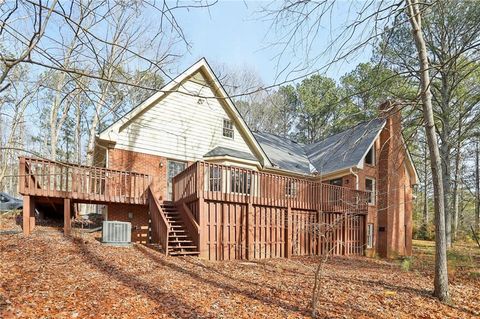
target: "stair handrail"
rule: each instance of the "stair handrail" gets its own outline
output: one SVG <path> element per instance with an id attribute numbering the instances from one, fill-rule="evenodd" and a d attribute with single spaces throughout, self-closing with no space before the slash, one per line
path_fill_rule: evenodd
<path id="1" fill-rule="evenodd" d="M 199 245 L 200 237 L 200 227 L 193 214 L 187 204 L 183 201 L 180 201 L 175 204 L 180 213 L 180 217 L 184 223 L 187 231 L 189 234 L 194 244 L 200 249 Z"/>
<path id="2" fill-rule="evenodd" d="M 159 201 L 155 196 L 150 185 L 148 188 L 148 201 L 149 205 L 152 224 L 152 231 L 157 235 L 159 243 L 161 244 L 163 249 L 164 249 L 165 255 L 168 255 L 168 241 L 170 230 L 170 226 L 168 222 L 164 212 Z"/>

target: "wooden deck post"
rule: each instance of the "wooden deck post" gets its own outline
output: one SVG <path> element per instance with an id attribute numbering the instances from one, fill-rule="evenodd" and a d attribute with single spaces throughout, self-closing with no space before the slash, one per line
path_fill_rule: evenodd
<path id="1" fill-rule="evenodd" d="M 71 233 L 71 201 L 69 198 L 65 198 L 64 201 L 64 234 L 65 236 L 69 236 Z"/>
<path id="2" fill-rule="evenodd" d="M 27 236 L 32 232 L 35 226 L 35 208 L 34 199 L 30 196 L 23 196 L 23 233 L 26 237 Z"/>
<path id="3" fill-rule="evenodd" d="M 203 179 L 203 167 L 201 163 L 197 162 L 196 173 L 196 184 L 197 182 L 196 188 L 198 199 L 197 206 L 198 204 L 198 212 L 199 234 L 199 248 L 198 246 L 199 253 L 199 257 L 204 259 L 208 259 L 209 255 L 209 251 L 207 245 L 207 219 L 205 215 L 204 204 Z"/>
<path id="4" fill-rule="evenodd" d="M 285 225 L 286 229 L 285 230 L 285 257 L 287 258 L 291 258 L 292 250 L 292 233 L 293 235 L 292 228 L 292 215 L 290 203 L 288 201 L 287 205 L 286 216 L 286 221 Z"/>
<path id="5" fill-rule="evenodd" d="M 255 257 L 254 232 L 254 215 L 253 206 L 250 200 L 247 204 L 247 208 L 246 213 L 247 214 L 246 219 L 247 236 L 246 240 L 247 250 L 247 259 L 252 261 Z"/>

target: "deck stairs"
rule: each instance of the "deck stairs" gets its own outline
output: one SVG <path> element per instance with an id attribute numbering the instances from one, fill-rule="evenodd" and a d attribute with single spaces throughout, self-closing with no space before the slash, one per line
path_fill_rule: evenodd
<path id="1" fill-rule="evenodd" d="M 199 256 L 198 248 L 193 242 L 186 229 L 184 223 L 181 218 L 180 214 L 173 204 L 173 203 L 164 201 L 161 205 L 161 207 L 165 215 L 170 227 L 170 232 L 168 238 L 168 255 L 175 256 Z"/>

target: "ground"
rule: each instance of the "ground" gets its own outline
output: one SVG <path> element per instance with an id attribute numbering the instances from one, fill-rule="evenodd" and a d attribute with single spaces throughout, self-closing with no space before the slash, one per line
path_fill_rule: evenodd
<path id="1" fill-rule="evenodd" d="M 65 238 L 58 227 L 39 226 L 27 239 L 20 234 L 0 234 L 0 318 L 238 318 L 292 318 L 309 317 L 311 312 L 310 301 L 314 267 L 318 259 L 313 257 L 251 261 L 210 262 L 190 257 L 166 257 L 153 249 L 140 245 L 124 248 L 104 246 L 92 234 L 76 233 L 70 238 Z M 320 317 L 357 318 L 471 318 L 480 316 L 480 249 L 473 246 L 461 247 L 450 255 L 451 292 L 453 300 L 451 305 L 441 304 L 431 296 L 433 277 L 432 269 L 433 247 L 430 242 L 416 242 L 415 256 L 411 260 L 390 261 L 361 257 L 345 257 L 333 258 L 327 263 L 325 276 L 322 281 L 322 295 L 318 309 Z M 0 219 L 0 230 L 15 228 L 13 220 Z"/>

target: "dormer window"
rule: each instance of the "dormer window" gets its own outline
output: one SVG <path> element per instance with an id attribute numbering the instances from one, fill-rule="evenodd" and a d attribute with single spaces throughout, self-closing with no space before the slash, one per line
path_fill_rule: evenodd
<path id="1" fill-rule="evenodd" d="M 369 165 L 375 165 L 375 156 L 374 145 L 373 145 L 368 152 L 365 157 L 365 163 Z"/>
<path id="2" fill-rule="evenodd" d="M 229 138 L 233 139 L 234 137 L 234 133 L 233 124 L 231 120 L 229 119 L 224 119 L 223 122 L 223 136 Z"/>

